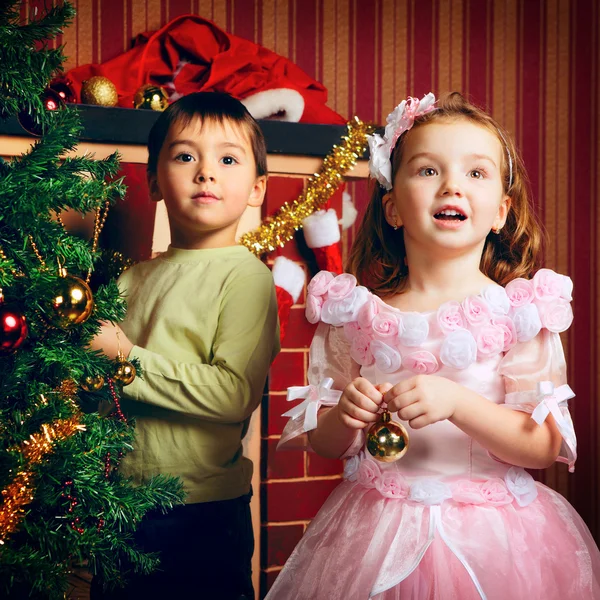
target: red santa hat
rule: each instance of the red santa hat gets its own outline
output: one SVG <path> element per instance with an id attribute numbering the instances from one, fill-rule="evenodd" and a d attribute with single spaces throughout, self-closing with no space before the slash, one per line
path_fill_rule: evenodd
<path id="1" fill-rule="evenodd" d="M 278 306 L 278 312 L 280 324 L 280 340 L 284 339 L 285 334 L 291 307 L 298 301 L 306 280 L 305 271 L 301 266 L 289 259 L 282 256 L 280 256 L 275 259 L 272 270 L 273 278 L 275 283 Z"/>
<path id="2" fill-rule="evenodd" d="M 336 211 L 332 208 L 317 211 L 303 220 L 303 230 L 305 239 L 307 246 L 313 250 L 319 269 L 328 271 L 339 274 L 343 272 L 340 244 L 340 229 L 338 223 L 338 217 Z"/>
<path id="3" fill-rule="evenodd" d="M 66 75 L 76 97 L 80 98 L 82 83 L 94 75 L 105 76 L 115 84 L 119 97 L 119 106 L 132 108 L 134 94 L 143 84 L 150 83 L 165 87 L 169 93 L 171 101 L 193 92 L 204 91 L 226 92 L 243 101 L 254 118 L 272 117 L 290 121 L 341 124 L 346 122 L 344 118 L 326 106 L 327 92 L 323 85 L 310 77 L 291 61 L 253 42 L 227 33 L 212 22 L 197 15 L 185 15 L 175 19 L 157 31 L 139 34 L 132 49 L 102 64 L 88 64 L 70 70 Z"/>

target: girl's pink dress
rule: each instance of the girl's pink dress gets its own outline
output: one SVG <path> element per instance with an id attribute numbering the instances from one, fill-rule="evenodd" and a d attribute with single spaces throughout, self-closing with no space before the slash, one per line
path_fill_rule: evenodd
<path id="1" fill-rule="evenodd" d="M 394 463 L 376 462 L 364 449 L 364 432 L 360 432 L 345 455 L 344 481 L 335 489 L 308 528 L 266 597 L 270 600 L 393 600 L 569 600 L 600 599 L 600 553 L 585 524 L 563 496 L 536 481 L 523 469 L 494 459 L 483 447 L 447 420 L 416 430 L 409 429 L 411 443 L 405 457 Z M 448 302 L 435 311 L 424 313 L 402 312 L 387 305 L 347 274 L 319 273 L 308 286 L 307 319 L 320 323 L 310 350 L 309 387 L 289 389 L 289 399 L 304 399 L 292 409 L 280 445 L 307 447 L 305 432 L 315 426 L 318 407 L 335 404 L 345 386 L 360 374 L 374 383 L 395 383 L 418 374 L 432 374 L 450 379 L 509 409 L 525 411 L 540 425 L 551 413 L 564 439 L 559 459 L 573 469 L 576 458 L 576 439 L 566 402 L 574 396 L 566 381 L 566 367 L 559 334 L 571 324 L 571 279 L 542 268 L 532 280 L 516 279 L 505 287 L 492 285 L 462 302 Z"/>

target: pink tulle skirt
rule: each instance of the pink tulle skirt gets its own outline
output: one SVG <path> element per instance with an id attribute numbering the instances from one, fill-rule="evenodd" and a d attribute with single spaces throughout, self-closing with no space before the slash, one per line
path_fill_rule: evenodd
<path id="1" fill-rule="evenodd" d="M 278 577 L 266 598 L 273 600 L 460 600 L 600 600 L 600 553 L 586 525 L 566 500 L 552 490 L 538 483 L 538 497 L 528 506 L 520 507 L 515 503 L 498 507 L 458 504 L 449 499 L 440 506 L 429 507 L 412 501 L 384 498 L 375 490 L 347 481 L 336 488 L 313 521 Z"/>

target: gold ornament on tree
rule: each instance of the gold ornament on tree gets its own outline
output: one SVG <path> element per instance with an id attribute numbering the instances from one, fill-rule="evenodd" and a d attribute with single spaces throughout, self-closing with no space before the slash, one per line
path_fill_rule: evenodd
<path id="1" fill-rule="evenodd" d="M 105 106 L 116 106 L 118 102 L 118 95 L 116 87 L 108 78 L 101 76 L 94 76 L 82 83 L 81 94 L 81 99 L 82 103 L 87 104 Z"/>
<path id="2" fill-rule="evenodd" d="M 59 265 L 59 280 L 54 292 L 51 302 L 51 306 L 53 311 L 53 323 L 62 328 L 66 329 L 84 322 L 88 319 L 92 312 L 94 305 L 92 292 L 86 282 L 79 278 L 68 274 L 65 268 Z"/>
<path id="3" fill-rule="evenodd" d="M 264 225 L 242 236 L 239 242 L 257 255 L 272 251 L 277 247 L 282 247 L 288 241 L 293 239 L 295 232 L 301 228 L 304 219 L 323 207 L 343 181 L 344 174 L 353 168 L 359 158 L 363 155 L 367 145 L 367 136 L 375 129 L 371 126 L 365 124 L 356 117 L 347 124 L 348 132 L 343 138 L 343 144 L 334 146 L 332 152 L 326 156 L 319 172 L 308 179 L 304 192 L 295 200 L 291 203 L 285 203 Z"/>
<path id="4" fill-rule="evenodd" d="M 104 377 L 101 374 L 96 376 L 89 376 L 85 378 L 81 384 L 81 386 L 85 391 L 90 392 L 95 392 L 100 390 L 104 387 L 105 381 Z"/>
<path id="5" fill-rule="evenodd" d="M 403 457 L 408 449 L 409 443 L 409 436 L 407 431 L 402 424 L 392 421 L 390 412 L 385 410 L 380 414 L 380 419 L 368 430 L 366 442 L 367 449 L 374 459 L 387 463 L 395 461 Z"/>
<path id="6" fill-rule="evenodd" d="M 125 386 L 131 384 L 134 380 L 136 376 L 136 370 L 133 364 L 126 360 L 125 356 L 119 351 L 117 358 L 117 367 L 114 373 L 113 378 L 118 381 Z"/>
<path id="7" fill-rule="evenodd" d="M 164 111 L 168 106 L 168 96 L 165 89 L 159 86 L 151 84 L 145 84 L 138 89 L 134 95 L 133 106 L 137 109 L 148 109 L 156 111 Z"/>
<path id="8" fill-rule="evenodd" d="M 117 328 L 116 332 L 118 345 L 117 360 L 117 365 L 113 375 L 113 379 L 120 382 L 124 386 L 131 384 L 134 380 L 136 376 L 136 371 L 135 367 L 131 362 L 127 361 L 121 350 L 120 346 L 119 329 Z"/>

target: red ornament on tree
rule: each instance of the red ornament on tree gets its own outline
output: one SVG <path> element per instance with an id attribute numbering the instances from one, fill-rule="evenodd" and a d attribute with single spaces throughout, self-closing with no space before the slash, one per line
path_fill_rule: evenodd
<path id="1" fill-rule="evenodd" d="M 76 103 L 77 99 L 74 91 L 72 86 L 72 82 L 68 78 L 64 77 L 55 79 L 50 83 L 49 88 L 58 94 L 62 100 L 67 103 Z"/>
<path id="2" fill-rule="evenodd" d="M 28 333 L 28 329 L 25 316 L 16 309 L 10 306 L 4 305 L 2 292 L 0 290 L 0 355 L 5 355 L 14 351 L 20 347 L 26 338 Z"/>
<path id="3" fill-rule="evenodd" d="M 25 111 L 21 111 L 17 117 L 19 122 L 24 129 L 35 136 L 41 136 L 43 133 L 43 127 L 35 118 L 35 116 Z M 44 92 L 42 98 L 43 105 L 46 111 L 54 111 L 58 110 L 64 106 L 65 102 L 59 93 L 48 87 Z"/>

